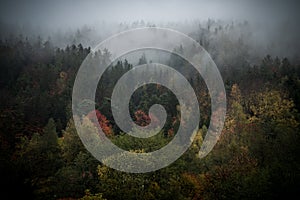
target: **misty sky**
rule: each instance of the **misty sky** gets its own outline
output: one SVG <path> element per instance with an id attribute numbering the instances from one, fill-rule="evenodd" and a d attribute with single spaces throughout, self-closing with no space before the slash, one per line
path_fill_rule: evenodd
<path id="1" fill-rule="evenodd" d="M 18 24 L 28 23 L 48 27 L 69 27 L 80 26 L 84 24 L 91 24 L 95 22 L 108 21 L 122 22 L 126 21 L 129 22 L 142 19 L 146 21 L 156 22 L 177 21 L 191 20 L 196 19 L 205 20 L 209 18 L 215 19 L 236 20 L 253 20 L 271 23 L 276 23 L 279 21 L 288 21 L 298 25 L 299 15 L 299 1 L 293 0 L 118 0 L 53 0 L 49 1 L 45 0 L 25 0 L 23 1 L 11 0 L 1 1 L 0 2 L 0 22 Z"/>

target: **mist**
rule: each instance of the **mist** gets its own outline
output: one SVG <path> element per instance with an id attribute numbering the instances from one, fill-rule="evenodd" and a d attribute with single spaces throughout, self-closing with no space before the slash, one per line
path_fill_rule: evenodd
<path id="1" fill-rule="evenodd" d="M 285 1 L 275 0 L 229 0 L 225 1 L 219 0 L 189 0 L 185 1 L 175 0 L 155 0 L 151 1 L 143 0 L 131 0 L 127 1 L 107 0 L 89 0 L 85 1 L 77 0 L 69 0 L 61 1 L 55 0 L 51 1 L 39 0 L 33 0 L 21 1 L 13 0 L 11 1 L 1 1 L 0 11 L 1 21 L 12 23 L 31 23 L 36 25 L 54 28 L 76 27 L 86 24 L 90 24 L 98 21 L 114 21 L 118 22 L 125 21 L 130 22 L 138 20 L 153 21 L 151 22 L 181 21 L 196 19 L 208 19 L 206 18 L 233 20 L 251 20 L 262 21 L 270 23 L 278 23 L 279 21 L 294 20 L 299 19 L 298 9 L 299 5 L 298 1 L 290 0 Z"/>
<path id="2" fill-rule="evenodd" d="M 299 40 L 300 30 L 298 20 L 300 17 L 299 11 L 300 5 L 299 1 L 291 0 L 229 0 L 225 1 L 219 0 L 189 0 L 185 1 L 175 0 L 155 0 L 151 1 L 143 0 L 131 0 L 127 1 L 107 0 L 89 0 L 85 1 L 77 0 L 67 0 L 63 1 L 55 0 L 51 1 L 41 0 L 33 0 L 23 1 L 11 0 L 11 1 L 0 1 L 0 24 L 1 30 L 0 35 L 3 41 L 10 35 L 21 35 L 30 39 L 40 36 L 44 39 L 51 38 L 54 45 L 60 47 L 64 47 L 73 43 L 80 43 L 86 46 L 94 46 L 113 34 L 132 28 L 150 26 L 168 27 L 180 31 L 193 37 L 197 40 L 203 27 L 207 27 L 207 21 L 213 20 L 211 31 L 221 26 L 226 27 L 226 26 L 242 24 L 247 22 L 248 26 L 243 28 L 227 31 L 226 35 L 232 40 L 236 40 L 243 37 L 247 46 L 250 46 L 257 55 L 261 55 L 270 54 L 274 56 L 287 57 L 293 58 L 297 55 L 300 44 Z M 210 37 L 213 43 L 219 40 L 217 37 Z"/>
<path id="3" fill-rule="evenodd" d="M 300 15 L 300 0 L 26 0 L 0 0 L 0 186 L 0 199 L 206 199 L 292 199 L 299 194 L 300 178 L 300 33 L 299 23 Z M 128 30 L 118 37 L 108 38 Z"/>

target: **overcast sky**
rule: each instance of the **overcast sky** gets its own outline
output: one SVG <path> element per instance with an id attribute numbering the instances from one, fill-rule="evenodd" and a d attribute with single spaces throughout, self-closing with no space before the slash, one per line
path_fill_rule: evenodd
<path id="1" fill-rule="evenodd" d="M 28 23 L 40 25 L 44 25 L 50 27 L 69 27 L 87 24 L 91 24 L 98 21 L 115 21 L 119 22 L 141 20 L 156 22 L 175 21 L 181 21 L 193 19 L 205 19 L 209 18 L 218 19 L 241 20 L 254 20 L 275 23 L 288 20 L 298 24 L 299 16 L 299 1 L 295 0 L 118 0 L 48 0 L 25 0 L 23 1 L 11 0 L 1 1 L 0 2 L 0 21 L 10 23 Z"/>

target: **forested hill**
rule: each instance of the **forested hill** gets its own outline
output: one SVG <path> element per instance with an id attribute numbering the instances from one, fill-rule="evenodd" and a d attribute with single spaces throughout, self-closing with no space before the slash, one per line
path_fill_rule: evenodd
<path id="1" fill-rule="evenodd" d="M 129 174 L 109 168 L 97 161 L 83 146 L 77 134 L 72 117 L 71 106 L 72 89 L 77 71 L 85 57 L 91 52 L 90 48 L 76 43 L 59 49 L 48 39 L 37 37 L 30 40 L 23 36 L 13 36 L 0 40 L 0 149 L 1 197 L 12 199 L 21 194 L 23 198 L 40 199 L 71 199 L 76 198 L 93 199 L 286 199 L 297 194 L 300 184 L 300 132 L 299 128 L 300 94 L 300 64 L 297 60 L 265 54 L 259 56 L 252 54 L 256 50 L 246 45 L 242 37 L 234 42 L 225 36 L 220 37 L 224 48 L 214 48 L 213 35 L 222 34 L 223 28 L 207 26 L 196 35 L 198 42 L 206 48 L 215 60 L 223 78 L 228 99 L 225 125 L 218 143 L 207 157 L 200 159 L 198 153 L 206 133 L 210 118 L 210 97 L 201 77 L 191 75 L 188 64 L 171 56 L 165 61 L 184 72 L 195 91 L 199 102 L 201 114 L 200 128 L 192 145 L 186 153 L 172 165 L 155 172 L 140 174 Z M 106 72 L 105 78 L 99 83 L 96 98 L 96 111 L 98 119 L 106 135 L 116 144 L 124 149 L 139 152 L 153 151 L 168 143 L 174 136 L 179 126 L 178 101 L 170 91 L 159 85 L 154 84 L 138 89 L 131 100 L 130 113 L 137 124 L 144 126 L 151 121 L 147 114 L 152 104 L 161 103 L 168 110 L 167 122 L 162 131 L 155 136 L 145 140 L 133 138 L 122 132 L 113 120 L 109 101 L 112 90 L 119 77 L 132 68 L 134 64 L 125 59 L 114 62 Z M 96 55 L 109 62 L 110 53 L 109 49 Z M 151 62 L 146 51 L 139 60 L 139 64 Z M 85 126 L 95 123 L 87 117 Z M 179 47 L 173 51 L 185 51 Z"/>

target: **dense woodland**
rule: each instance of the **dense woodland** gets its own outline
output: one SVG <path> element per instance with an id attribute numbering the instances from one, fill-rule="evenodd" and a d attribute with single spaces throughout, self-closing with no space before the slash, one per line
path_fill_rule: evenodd
<path id="1" fill-rule="evenodd" d="M 201 77 L 193 74 L 190 66 L 174 56 L 166 57 L 165 62 L 185 74 L 195 91 L 199 102 L 201 115 L 200 128 L 192 145 L 184 155 L 171 165 L 158 171 L 142 174 L 130 174 L 109 168 L 98 161 L 86 150 L 77 134 L 72 116 L 71 105 L 72 88 L 77 71 L 85 57 L 91 52 L 90 47 L 75 42 L 63 47 L 57 47 L 50 38 L 35 37 L 30 39 L 23 35 L 11 35 L 0 40 L 0 150 L 1 196 L 10 199 L 20 196 L 24 198 L 37 199 L 207 199 L 287 199 L 299 193 L 300 179 L 300 132 L 299 128 L 300 92 L 300 59 L 255 54 L 256 48 L 247 46 L 247 35 L 230 38 L 232 31 L 248 28 L 248 23 L 220 25 L 209 20 L 205 25 L 200 26 L 190 35 L 208 50 L 218 66 L 224 81 L 227 94 L 227 114 L 224 128 L 217 144 L 207 157 L 201 159 L 197 156 L 210 121 L 210 96 Z M 99 84 L 96 96 L 96 105 L 98 121 L 106 135 L 116 144 L 124 149 L 139 152 L 148 152 L 167 144 L 175 136 L 179 123 L 177 106 L 179 102 L 168 89 L 154 84 L 138 89 L 131 98 L 130 113 L 137 124 L 143 126 L 147 125 L 150 119 L 147 113 L 152 104 L 159 103 L 165 107 L 168 112 L 167 122 L 160 133 L 146 140 L 133 138 L 120 131 L 113 119 L 110 107 L 110 96 L 115 83 L 121 76 L 135 65 L 125 59 L 117 61 L 112 64 Z M 136 64 L 142 64 L 152 62 L 145 51 Z M 109 50 L 96 54 L 102 59 L 108 62 L 110 58 Z M 88 126 L 92 123 L 87 116 L 84 126 Z M 184 51 L 181 46 L 173 51 Z"/>

